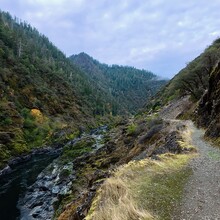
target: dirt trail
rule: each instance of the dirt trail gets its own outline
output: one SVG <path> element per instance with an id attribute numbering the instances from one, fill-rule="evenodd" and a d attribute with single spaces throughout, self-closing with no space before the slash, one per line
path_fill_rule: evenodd
<path id="1" fill-rule="evenodd" d="M 191 121 L 185 121 L 187 125 L 192 132 L 192 145 L 196 146 L 198 150 L 198 157 L 196 157 L 189 163 L 193 171 L 193 174 L 186 185 L 182 202 L 180 206 L 179 214 L 174 217 L 173 220 L 220 220 L 220 150 L 212 147 L 210 144 L 203 140 L 204 132 L 196 128 Z"/>

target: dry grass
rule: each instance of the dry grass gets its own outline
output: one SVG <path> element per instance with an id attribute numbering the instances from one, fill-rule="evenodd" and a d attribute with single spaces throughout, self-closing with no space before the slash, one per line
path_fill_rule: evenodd
<path id="1" fill-rule="evenodd" d="M 112 177 L 108 178 L 100 188 L 92 205 L 86 220 L 147 220 L 151 219 L 158 220 L 168 220 L 172 219 L 172 214 L 178 207 L 183 194 L 184 186 L 192 172 L 190 168 L 187 165 L 190 159 L 196 155 L 193 150 L 191 154 L 181 154 L 177 155 L 171 154 L 166 154 L 159 156 L 159 160 L 146 159 L 138 161 L 132 161 L 125 165 L 119 167 L 118 170 L 113 173 Z M 180 132 L 183 139 L 180 143 L 182 147 L 189 149 L 195 149 L 191 144 L 191 130 L 187 125 L 187 128 Z"/>
<path id="2" fill-rule="evenodd" d="M 173 211 L 178 207 L 180 201 L 182 196 L 184 186 L 187 180 L 191 173 L 191 170 L 186 166 L 188 162 L 192 155 L 179 155 L 167 154 L 161 156 L 161 161 L 156 161 L 151 166 L 147 165 L 139 169 L 137 165 L 138 174 L 135 177 L 135 181 L 131 181 L 130 184 L 135 200 L 145 209 L 150 211 L 156 219 L 166 220 L 171 219 Z M 148 164 L 148 163 L 144 161 L 142 162 Z"/>
<path id="3" fill-rule="evenodd" d="M 127 186 L 127 181 L 122 179 L 119 177 L 114 177 L 107 179 L 99 191 L 97 196 L 91 208 L 90 213 L 85 220 L 91 220 L 89 219 L 98 220 L 139 220 L 144 220 L 153 219 L 151 215 L 146 211 L 138 207 L 132 196 L 130 189 Z"/>
<path id="4" fill-rule="evenodd" d="M 178 141 L 182 149 L 183 147 L 183 149 L 191 152 L 195 152 L 197 151 L 195 147 L 192 144 L 192 131 L 193 133 L 192 128 L 191 130 L 188 126 L 186 130 L 185 128 L 185 130 L 181 132 L 182 139 L 183 139 L 182 141 Z"/>
<path id="5" fill-rule="evenodd" d="M 185 166 L 190 158 L 190 155 L 179 155 L 167 154 L 161 156 L 161 160 L 158 161 L 147 159 L 136 162 L 134 161 L 120 167 L 111 178 L 107 179 L 98 192 L 86 220 L 138 220 L 161 219 L 171 219 L 171 214 L 176 205 L 181 198 L 183 187 L 190 173 L 190 171 Z"/>
<path id="6" fill-rule="evenodd" d="M 185 130 L 181 132 L 181 135 L 185 142 L 187 143 L 191 143 L 192 141 L 192 131 L 193 133 L 192 128 L 191 130 L 188 126 L 186 130 L 185 128 Z"/>

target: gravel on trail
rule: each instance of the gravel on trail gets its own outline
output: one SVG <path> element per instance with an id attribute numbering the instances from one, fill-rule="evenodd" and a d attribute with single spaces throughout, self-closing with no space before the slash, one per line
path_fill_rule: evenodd
<path id="1" fill-rule="evenodd" d="M 189 179 L 185 187 L 182 201 L 179 208 L 178 213 L 174 214 L 173 220 L 220 220 L 220 150 L 212 146 L 203 139 L 204 131 L 196 128 L 191 121 L 185 121 L 192 133 L 191 140 L 192 144 L 197 148 L 198 152 L 198 156 L 192 159 L 189 165 L 192 169 L 193 173 Z"/>

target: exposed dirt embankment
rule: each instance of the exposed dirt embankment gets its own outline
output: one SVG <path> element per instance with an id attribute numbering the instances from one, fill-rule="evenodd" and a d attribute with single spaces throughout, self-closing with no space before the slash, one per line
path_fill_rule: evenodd
<path id="1" fill-rule="evenodd" d="M 163 108 L 160 112 L 160 117 L 164 119 L 175 119 L 182 114 L 191 108 L 192 104 L 192 102 L 190 100 L 190 96 L 185 96 L 177 100 L 175 100 L 169 103 L 165 106 Z"/>

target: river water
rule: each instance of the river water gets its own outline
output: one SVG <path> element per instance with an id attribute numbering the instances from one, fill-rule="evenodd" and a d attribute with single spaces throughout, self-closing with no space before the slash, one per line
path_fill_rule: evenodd
<path id="1" fill-rule="evenodd" d="M 0 220 L 11 220 L 20 219 L 20 212 L 17 207 L 17 203 L 20 197 L 23 197 L 28 187 L 34 183 L 39 173 L 55 159 L 59 155 L 44 154 L 40 155 L 34 155 L 30 160 L 23 164 L 17 165 L 10 174 L 4 176 L 0 178 Z"/>
<path id="2" fill-rule="evenodd" d="M 0 178 L 0 220 L 9 220 L 28 219 L 30 218 L 24 217 L 22 213 L 21 215 L 21 211 L 18 207 L 19 200 L 23 200 L 23 199 L 27 192 L 29 187 L 36 183 L 37 178 L 42 171 L 47 167 L 52 164 L 52 161 L 59 156 L 58 152 L 57 154 L 47 154 L 33 155 L 30 160 L 22 164 L 17 165 L 13 168 L 11 173 L 4 176 Z M 80 137 L 76 141 L 84 137 L 88 137 L 89 136 L 95 139 L 96 143 L 94 145 L 94 150 L 96 150 L 103 146 L 102 141 L 103 135 L 103 131 L 105 134 L 107 127 L 103 125 L 101 128 L 95 129 L 89 134 L 85 134 Z"/>

